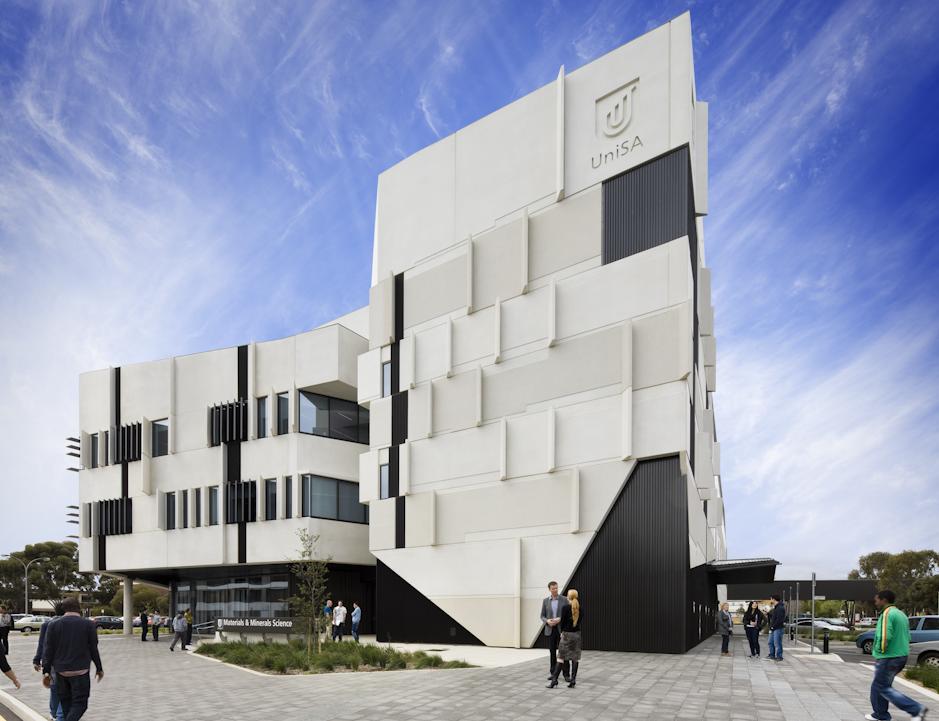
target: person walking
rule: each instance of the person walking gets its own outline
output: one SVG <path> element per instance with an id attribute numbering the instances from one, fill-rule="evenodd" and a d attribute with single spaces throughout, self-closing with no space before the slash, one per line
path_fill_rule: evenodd
<path id="1" fill-rule="evenodd" d="M 874 676 L 870 689 L 870 700 L 873 712 L 864 717 L 870 721 L 888 721 L 891 717 L 888 708 L 890 702 L 907 713 L 916 721 L 924 719 L 928 711 L 926 707 L 893 688 L 892 684 L 896 675 L 905 668 L 909 654 L 910 638 L 909 621 L 906 615 L 894 605 L 896 597 L 892 590 L 885 589 L 875 594 L 874 603 L 879 612 L 872 651 L 875 662 Z"/>
<path id="2" fill-rule="evenodd" d="M 173 640 L 169 648 L 172 653 L 178 640 L 183 651 L 187 650 L 186 645 L 187 624 L 183 612 L 179 611 L 173 621 L 172 628 L 174 632 Z"/>
<path id="3" fill-rule="evenodd" d="M 102 680 L 104 675 L 98 648 L 98 639 L 94 623 L 80 615 L 80 605 L 77 599 L 70 597 L 63 600 L 62 605 L 64 615 L 51 624 L 46 635 L 42 658 L 43 686 L 50 688 L 54 669 L 56 685 L 65 721 L 78 721 L 87 710 L 90 691 L 89 667 L 94 663 L 98 683 Z"/>
<path id="4" fill-rule="evenodd" d="M 344 624 L 346 619 L 347 611 L 342 602 L 341 599 L 333 610 L 332 617 L 332 638 L 335 642 L 337 639 L 340 643 L 343 639 L 344 629 Z"/>
<path id="5" fill-rule="evenodd" d="M 730 656 L 729 645 L 733 631 L 733 619 L 729 611 L 729 604 L 725 602 L 720 605 L 718 616 L 718 629 L 722 638 L 721 653 L 722 656 Z"/>
<path id="6" fill-rule="evenodd" d="M 353 610 L 351 616 L 351 631 L 355 642 L 359 643 L 359 633 L 358 631 L 361 619 L 362 611 L 358 603 L 353 602 Z"/>
<path id="7" fill-rule="evenodd" d="M 9 633 L 14 629 L 14 621 L 6 606 L 0 606 L 0 648 L 5 655 L 10 654 L 9 639 Z"/>
<path id="8" fill-rule="evenodd" d="M 149 622 L 149 618 L 146 608 L 140 612 L 141 639 L 143 642 L 147 641 L 148 627 Z"/>
<path id="9" fill-rule="evenodd" d="M 760 657 L 761 652 L 759 640 L 759 634 L 764 622 L 764 615 L 760 609 L 757 602 L 750 601 L 742 619 L 750 650 L 750 657 Z"/>
<path id="10" fill-rule="evenodd" d="M 154 610 L 151 619 L 151 634 L 154 641 L 158 641 L 160 625 L 162 624 L 163 620 L 160 614 L 157 610 Z"/>
<path id="11" fill-rule="evenodd" d="M 569 688 L 575 687 L 582 652 L 581 627 L 583 619 L 583 613 L 579 602 L 578 593 L 575 589 L 569 589 L 566 596 L 568 603 L 563 607 L 559 624 L 560 632 L 560 639 L 557 651 L 557 661 L 547 688 L 555 688 L 558 683 L 558 678 L 566 664 L 570 664 L 570 675 L 568 683 Z"/>
<path id="12" fill-rule="evenodd" d="M 783 660 L 783 636 L 786 618 L 786 610 L 785 605 L 778 594 L 773 594 L 771 598 L 772 609 L 768 617 L 769 633 L 768 643 L 769 651 L 768 660 L 773 660 L 778 662 Z"/>
<path id="13" fill-rule="evenodd" d="M 53 623 L 64 614 L 61 603 L 58 602 L 54 604 L 55 617 L 41 625 L 39 635 L 36 653 L 33 658 L 33 667 L 36 672 L 41 672 L 42 668 L 42 659 L 46 634 L 52 623 Z M 56 721 L 63 721 L 63 714 L 61 704 L 58 697 L 58 691 L 55 683 L 54 668 L 49 691 L 49 703 L 50 717 Z"/>
<path id="14" fill-rule="evenodd" d="M 186 635 L 186 644 L 184 645 L 190 646 L 192 645 L 193 623 L 193 616 L 191 608 L 187 608 L 184 614 L 185 621 L 187 626 Z"/>
<path id="15" fill-rule="evenodd" d="M 548 583 L 549 596 L 543 600 L 541 615 L 541 620 L 544 625 L 544 635 L 549 637 L 549 673 L 548 680 L 552 680 L 557 661 L 557 651 L 560 641 L 560 630 L 559 626 L 563 610 L 568 604 L 567 598 L 558 594 L 558 585 L 555 580 Z M 563 669 L 564 681 L 570 681 L 569 664 L 565 663 Z"/>
<path id="16" fill-rule="evenodd" d="M 0 671 L 12 681 L 17 690 L 21 689 L 21 684 L 18 678 L 8 662 L 6 654 L 2 646 L 0 646 Z"/>

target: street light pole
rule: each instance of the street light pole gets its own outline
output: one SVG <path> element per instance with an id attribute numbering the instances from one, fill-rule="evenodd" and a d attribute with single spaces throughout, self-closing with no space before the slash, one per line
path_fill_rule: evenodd
<path id="1" fill-rule="evenodd" d="M 41 560 L 49 560 L 48 558 L 44 557 L 32 559 L 28 563 L 23 561 L 21 558 L 12 554 L 6 554 L 6 558 L 14 559 L 21 563 L 24 567 L 24 613 L 29 614 L 28 599 L 28 571 L 30 566 L 34 563 Z"/>

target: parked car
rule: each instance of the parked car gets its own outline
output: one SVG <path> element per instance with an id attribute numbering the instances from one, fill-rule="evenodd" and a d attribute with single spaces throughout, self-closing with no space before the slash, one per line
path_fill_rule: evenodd
<path id="1" fill-rule="evenodd" d="M 932 642 L 939 642 L 939 615 L 931 615 L 929 616 L 915 616 L 909 618 L 911 645 Z M 872 653 L 875 630 L 870 630 L 859 635 L 856 640 L 856 645 L 866 654 Z"/>
<path id="2" fill-rule="evenodd" d="M 828 619 L 815 618 L 814 624 L 816 631 L 828 631 L 832 632 L 836 631 L 840 632 L 851 631 L 847 626 L 834 623 Z M 811 629 L 813 622 L 811 618 L 799 618 L 796 623 L 797 629 Z"/>
<path id="3" fill-rule="evenodd" d="M 876 623 L 876 618 L 870 617 L 865 617 L 858 620 L 857 626 L 864 627 L 873 627 Z"/>
<path id="4" fill-rule="evenodd" d="M 112 616 L 95 616 L 90 619 L 95 623 L 95 627 L 101 629 L 123 629 L 123 622 L 120 617 Z"/>
<path id="5" fill-rule="evenodd" d="M 29 633 L 33 631 L 38 631 L 43 624 L 51 618 L 48 616 L 26 615 L 18 619 L 14 623 L 14 629 L 25 633 Z"/>
<path id="6" fill-rule="evenodd" d="M 924 641 L 926 642 L 911 643 L 908 663 L 912 663 L 925 665 L 939 669 L 939 641 Z"/>

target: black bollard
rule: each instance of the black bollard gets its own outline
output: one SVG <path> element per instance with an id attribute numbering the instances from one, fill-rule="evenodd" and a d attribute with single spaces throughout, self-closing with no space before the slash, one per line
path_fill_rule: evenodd
<path id="1" fill-rule="evenodd" d="M 829 630 L 825 629 L 823 636 L 823 645 L 822 654 L 829 654 L 829 645 L 830 635 Z"/>

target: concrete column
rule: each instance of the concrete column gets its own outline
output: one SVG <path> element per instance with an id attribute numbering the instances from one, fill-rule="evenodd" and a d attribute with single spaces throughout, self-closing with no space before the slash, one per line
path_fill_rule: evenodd
<path id="1" fill-rule="evenodd" d="M 130 636 L 133 634 L 133 619 L 135 612 L 133 605 L 133 580 L 129 577 L 125 576 L 123 580 L 123 635 Z"/>

